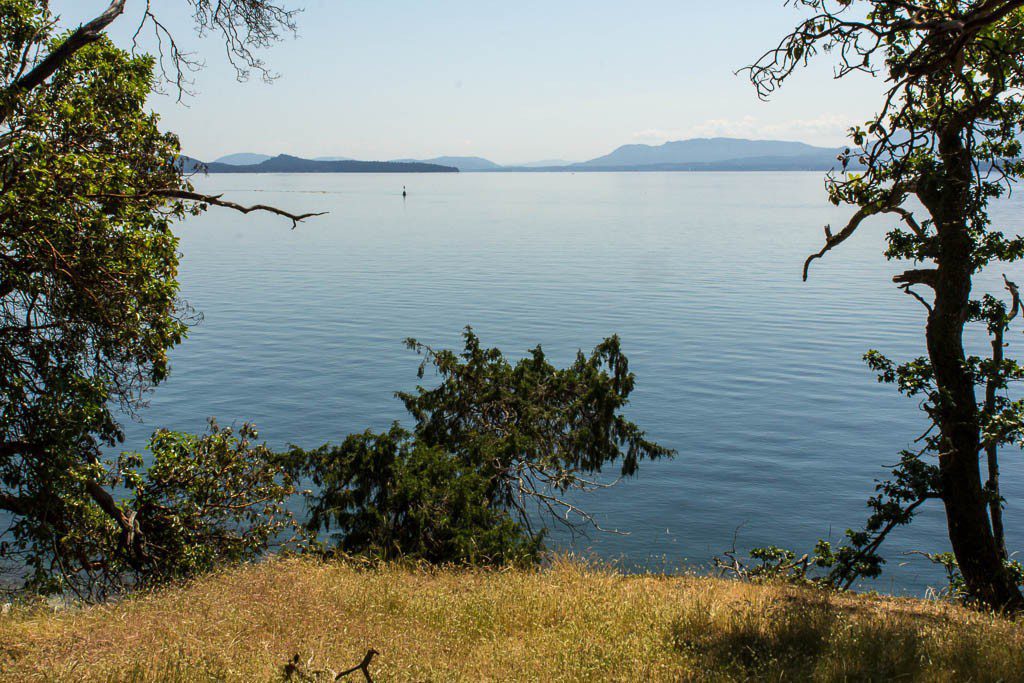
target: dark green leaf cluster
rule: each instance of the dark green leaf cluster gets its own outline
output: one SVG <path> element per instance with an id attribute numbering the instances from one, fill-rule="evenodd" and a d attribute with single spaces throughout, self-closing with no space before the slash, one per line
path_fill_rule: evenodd
<path id="1" fill-rule="evenodd" d="M 123 453 L 114 469 L 105 471 L 98 463 L 88 471 L 68 473 L 74 484 L 84 489 L 96 484 L 121 492 L 116 506 L 131 523 L 127 533 L 119 527 L 116 517 L 105 512 L 86 495 L 69 495 L 52 500 L 48 519 L 27 515 L 17 522 L 26 530 L 3 545 L 4 558 L 29 564 L 28 586 L 39 593 L 69 593 L 91 601 L 129 590 L 192 577 L 222 565 L 257 559 L 271 547 L 301 547 L 307 538 L 285 506 L 295 489 L 291 478 L 265 446 L 254 443 L 257 433 L 252 425 L 243 425 L 236 433 L 211 421 L 209 433 L 202 436 L 159 430 L 151 437 L 148 459 L 137 453 Z M 36 546 L 45 544 L 46 552 Z"/>
<path id="2" fill-rule="evenodd" d="M 0 0 L 0 512 L 4 526 L 0 554 L 17 577 L 44 591 L 81 590 L 91 595 L 124 583 L 136 585 L 185 576 L 213 565 L 251 555 L 279 526 L 280 501 L 287 487 L 281 473 L 258 460 L 269 454 L 249 444 L 255 433 L 247 426 L 236 437 L 215 427 L 207 438 L 158 432 L 152 444 L 156 461 L 151 471 L 140 475 L 137 456 L 122 458 L 119 474 L 112 474 L 103 452 L 122 441 L 118 410 L 131 414 L 169 373 L 168 351 L 183 340 L 194 314 L 179 298 L 177 240 L 170 229 L 174 221 L 216 204 L 244 212 L 265 211 L 299 222 L 307 217 L 264 205 L 248 207 L 194 191 L 183 173 L 176 136 L 160 131 L 158 117 L 146 108 L 147 97 L 168 77 L 182 92 L 182 72 L 194 65 L 146 2 L 138 30 L 153 27 L 160 59 L 117 48 L 106 31 L 126 11 L 124 2 L 102 3 L 96 16 L 65 32 L 46 0 Z M 187 0 L 198 33 L 218 32 L 240 76 L 252 68 L 267 73 L 254 52 L 293 30 L 296 11 L 272 0 Z"/>
<path id="3" fill-rule="evenodd" d="M 310 496 L 310 529 L 336 529 L 339 547 L 348 552 L 390 557 L 409 556 L 436 562 L 503 563 L 536 557 L 545 530 L 534 528 L 536 509 L 570 525 L 590 519 L 570 495 L 605 486 L 587 477 L 616 462 L 623 476 L 635 473 L 640 460 L 668 456 L 672 452 L 649 440 L 637 426 L 621 415 L 635 382 L 616 337 L 605 340 L 589 356 L 582 353 L 565 369 L 554 368 L 539 346 L 514 364 L 497 349 L 483 347 L 475 334 L 467 328 L 463 352 L 437 351 L 411 340 L 407 345 L 424 355 L 420 377 L 429 365 L 440 377 L 438 386 L 398 394 L 416 423 L 411 433 L 395 425 L 388 433 L 351 435 L 340 447 L 325 446 L 312 452 L 294 448 L 287 458 L 293 473 L 310 478 L 319 490 Z"/>
<path id="4" fill-rule="evenodd" d="M 144 459 L 140 454 L 122 454 L 113 484 L 122 483 L 128 494 L 122 504 L 133 515 L 145 537 L 146 565 L 130 577 L 137 583 L 152 584 L 195 576 L 222 565 L 257 559 L 273 544 L 282 545 L 302 541 L 303 537 L 285 504 L 295 490 L 292 479 L 275 461 L 275 456 L 266 446 L 255 442 L 259 435 L 253 425 L 243 424 L 236 434 L 232 429 L 220 427 L 211 419 L 209 433 L 201 436 L 163 430 L 156 431 L 149 443 L 150 465 L 142 470 Z"/>
<path id="5" fill-rule="evenodd" d="M 623 476 L 633 475 L 641 459 L 668 456 L 672 452 L 647 439 L 639 428 L 620 414 L 634 388 L 635 379 L 616 335 L 605 340 L 588 356 L 579 351 L 573 364 L 561 370 L 551 365 L 539 345 L 513 366 L 498 349 L 484 349 L 475 334 L 467 328 L 464 350 L 460 355 L 448 350 L 437 351 L 410 339 L 406 345 L 424 355 L 419 377 L 430 364 L 442 379 L 438 387 L 397 394 L 417 423 L 416 435 L 426 442 L 443 446 L 456 445 L 472 460 L 492 459 L 498 468 L 509 471 L 523 469 L 523 462 L 559 474 L 551 482 L 559 491 L 571 488 L 574 472 L 600 472 L 604 466 L 618 462 Z"/>
<path id="6" fill-rule="evenodd" d="M 536 560 L 541 547 L 541 535 L 530 536 L 493 501 L 493 486 L 484 469 L 461 461 L 443 449 L 424 445 L 397 424 L 384 433 L 367 432 L 348 436 L 340 446 L 324 446 L 311 451 L 294 450 L 287 456 L 295 473 L 306 477 L 318 490 L 310 499 L 307 529 L 332 533 L 335 548 L 345 554 L 356 554 L 384 560 L 415 559 L 433 563 L 454 563 L 472 565 L 530 564 Z"/>

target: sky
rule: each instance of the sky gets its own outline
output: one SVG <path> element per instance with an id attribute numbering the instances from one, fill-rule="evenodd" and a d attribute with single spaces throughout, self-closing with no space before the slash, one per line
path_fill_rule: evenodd
<path id="1" fill-rule="evenodd" d="M 487 0 L 279 0 L 304 11 L 297 17 L 298 33 L 260 54 L 278 77 L 269 85 L 256 78 L 239 83 L 216 36 L 196 37 L 186 0 L 152 0 L 153 10 L 181 44 L 204 62 L 182 104 L 172 94 L 150 98 L 166 129 L 179 133 L 185 154 L 208 161 L 233 152 L 384 159 L 473 155 L 508 164 L 551 159 L 579 161 L 606 154 L 620 145 L 717 136 L 791 140 L 838 147 L 848 126 L 866 121 L 880 101 L 882 81 L 861 76 L 836 82 L 827 55 L 793 78 L 770 102 L 760 102 L 745 77 L 734 73 L 774 45 L 803 15 L 778 0 L 634 0 L 630 2 L 595 0 L 524 0 L 500 3 Z M 109 0 L 54 0 L 50 6 L 68 28 L 101 13 Z M 128 0 L 128 11 L 109 31 L 118 44 L 129 47 L 145 0 Z M 152 49 L 153 42 L 144 37 L 142 47 Z"/>

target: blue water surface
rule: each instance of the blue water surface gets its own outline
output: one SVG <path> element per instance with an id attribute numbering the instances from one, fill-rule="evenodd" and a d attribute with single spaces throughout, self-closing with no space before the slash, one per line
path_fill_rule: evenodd
<path id="1" fill-rule="evenodd" d="M 196 180 L 200 188 L 245 203 L 269 203 L 297 211 L 329 211 L 291 230 L 287 219 L 215 209 L 180 225 L 183 295 L 205 318 L 172 356 L 172 375 L 128 429 L 127 449 L 140 450 L 155 427 L 201 431 L 211 415 L 224 424 L 254 421 L 270 446 L 314 446 L 367 428 L 382 429 L 405 414 L 392 392 L 415 387 L 418 358 L 401 344 L 410 335 L 434 346 L 459 347 L 462 328 L 471 324 L 485 343 L 518 358 L 538 343 L 560 365 L 616 332 L 639 380 L 627 413 L 657 441 L 678 451 L 676 459 L 644 464 L 636 477 L 584 498 L 605 526 L 629 532 L 574 539 L 556 533 L 555 544 L 636 567 L 703 567 L 736 539 L 740 549 L 771 543 L 809 550 L 818 537 L 840 538 L 845 528 L 862 524 L 873 483 L 926 426 L 914 402 L 877 383 L 860 358 L 871 347 L 900 359 L 923 353 L 924 308 L 894 287 L 889 278 L 904 268 L 881 257 L 888 222 L 867 223 L 842 247 L 814 265 L 807 284 L 799 277 L 803 259 L 822 244 L 824 223 L 840 227 L 850 212 L 827 204 L 820 174 L 784 173 L 467 173 L 410 175 L 218 175 Z M 941 583 L 941 572 L 907 550 L 947 550 L 943 512 L 933 505 L 886 545 L 890 563 L 875 589 L 916 594 Z M 1019 505 L 1024 489 L 1018 453 L 1006 453 L 1004 471 L 1009 544 L 1024 548 Z M 1014 197 L 996 206 L 997 224 L 1013 232 L 1021 228 L 1021 202 Z M 1011 334 L 1009 355 L 1021 344 L 1019 335 Z M 976 334 L 971 343 L 984 353 L 984 337 Z M 981 281 L 996 286 L 997 270 Z"/>

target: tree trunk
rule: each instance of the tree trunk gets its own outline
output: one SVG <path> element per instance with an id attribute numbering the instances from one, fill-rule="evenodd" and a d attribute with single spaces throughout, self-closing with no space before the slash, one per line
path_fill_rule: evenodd
<path id="1" fill-rule="evenodd" d="M 1024 610 L 1024 599 L 1005 566 L 990 523 L 980 472 L 981 436 L 974 381 L 966 366 L 962 337 L 968 311 L 974 265 L 972 261 L 973 247 L 969 232 L 967 211 L 971 178 L 970 158 L 960 138 L 960 130 L 940 134 L 940 151 L 943 161 L 943 179 L 920 194 L 935 218 L 939 244 L 935 283 L 935 301 L 927 326 L 927 346 L 940 396 L 936 415 L 942 438 L 939 460 L 942 493 L 951 545 L 970 595 L 994 608 L 1016 611 Z"/>
<path id="2" fill-rule="evenodd" d="M 988 471 L 988 480 L 986 484 L 986 492 L 989 497 L 989 512 L 994 536 L 999 551 L 1003 557 L 1004 561 L 1009 557 L 1005 541 L 1005 532 L 1002 517 L 1002 502 L 1000 490 L 1000 474 L 998 458 L 998 444 L 994 439 L 986 448 Z M 992 347 L 993 351 L 992 360 L 999 377 L 1003 377 L 1001 368 L 1004 357 L 1004 326 L 1001 320 L 1000 324 L 993 333 Z M 997 387 L 997 380 L 990 378 L 986 385 L 985 410 L 988 415 L 993 415 L 995 411 Z M 1016 310 L 1016 302 L 1013 309 Z"/>

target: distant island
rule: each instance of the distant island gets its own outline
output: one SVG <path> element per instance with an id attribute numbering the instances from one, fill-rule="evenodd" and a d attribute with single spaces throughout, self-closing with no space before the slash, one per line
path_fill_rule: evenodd
<path id="1" fill-rule="evenodd" d="M 554 160 L 531 162 L 515 165 L 501 165 L 479 156 L 441 156 L 428 159 L 405 158 L 386 161 L 359 161 L 343 157 L 322 157 L 307 159 L 289 155 L 272 156 L 247 152 L 227 155 L 207 164 L 183 157 L 190 170 L 203 168 L 210 173 L 285 173 L 394 172 L 411 173 L 434 172 L 604 172 L 613 171 L 647 172 L 670 171 L 827 171 L 841 166 L 837 158 L 843 148 L 816 147 L 802 142 L 729 138 L 699 138 L 669 142 L 659 145 L 632 144 L 620 146 L 609 154 L 582 162 Z M 861 168 L 853 159 L 849 168 Z"/>
<path id="2" fill-rule="evenodd" d="M 218 161 L 207 163 L 188 157 L 179 157 L 179 161 L 185 170 L 191 172 L 224 173 L 458 173 L 459 169 L 452 166 L 420 162 L 404 162 L 306 159 L 284 154 L 257 161 L 262 155 L 247 154 L 229 155 L 230 161 Z M 239 158 L 243 161 L 255 161 L 255 163 L 238 163 Z"/>

